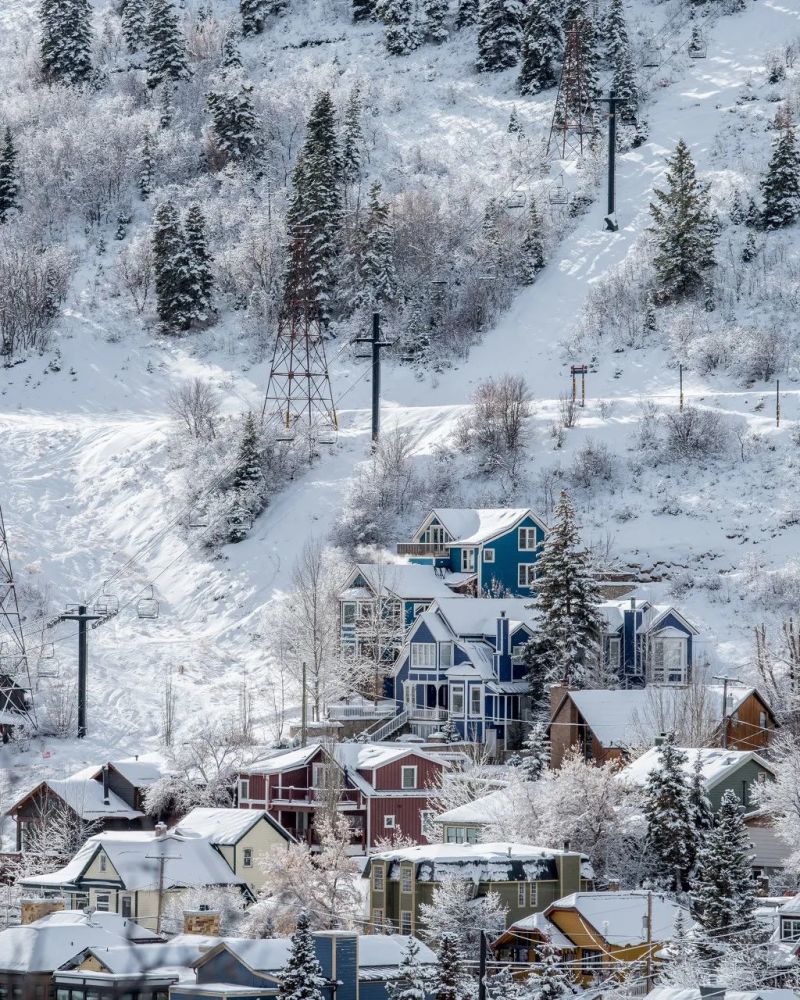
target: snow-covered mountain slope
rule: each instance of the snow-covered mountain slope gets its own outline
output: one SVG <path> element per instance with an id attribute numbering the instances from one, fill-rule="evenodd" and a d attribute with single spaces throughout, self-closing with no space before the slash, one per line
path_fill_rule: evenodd
<path id="1" fill-rule="evenodd" d="M 275 497 L 246 540 L 214 557 L 172 520 L 177 510 L 168 455 L 171 422 L 166 401 L 171 386 L 187 375 L 201 374 L 215 381 L 231 414 L 260 404 L 267 377 L 265 362 L 253 364 L 237 345 L 234 313 L 212 333 L 169 343 L 140 328 L 118 302 L 92 292 L 92 266 L 80 270 L 59 327 L 60 372 L 48 371 L 48 357 L 35 356 L 2 372 L 0 388 L 0 494 L 17 567 L 24 578 L 45 587 L 54 609 L 94 594 L 111 575 L 124 610 L 91 635 L 90 737 L 81 745 L 51 740 L 12 762 L 29 769 L 67 770 L 77 762 L 154 748 L 164 672 L 173 667 L 179 696 L 178 722 L 184 726 L 233 706 L 243 670 L 256 694 L 256 716 L 268 710 L 258 699 L 272 672 L 259 635 L 272 599 L 288 586 L 292 567 L 308 535 L 327 538 L 357 466 L 369 456 L 369 380 L 363 364 L 343 352 L 333 361 L 332 376 L 343 428 L 337 446 Z M 618 234 L 602 231 L 603 194 L 554 249 L 547 267 L 462 363 L 421 379 L 404 366 L 384 372 L 384 426 L 408 427 L 420 457 L 447 442 L 478 381 L 511 370 L 523 374 L 532 390 L 531 465 L 526 503 L 542 508 L 541 471 L 558 465 L 565 476 L 585 441 L 603 442 L 616 454 L 613 477 L 579 500 L 587 538 L 607 542 L 621 561 L 685 565 L 679 602 L 702 627 L 707 655 L 725 668 L 747 668 L 750 626 L 764 618 L 779 620 L 792 607 L 793 554 L 800 538 L 796 509 L 798 388 L 782 384 L 782 426 L 774 427 L 771 385 L 742 387 L 721 376 L 686 375 L 686 398 L 744 421 L 763 438 L 745 462 L 735 446 L 725 457 L 699 467 L 653 467 L 634 434 L 643 399 L 675 406 L 678 374 L 663 349 L 600 353 L 591 366 L 588 406 L 557 451 L 549 432 L 569 382 L 568 362 L 593 360 L 565 350 L 591 287 L 631 254 L 648 221 L 649 196 L 678 137 L 687 139 L 701 171 L 722 171 L 713 156 L 715 139 L 746 82 L 763 72 L 766 53 L 800 31 L 799 4 L 756 1 L 746 11 L 708 24 L 709 57 L 699 62 L 672 55 L 650 80 L 649 141 L 618 159 Z M 311 93 L 324 80 L 366 79 L 395 108 L 384 124 L 388 138 L 377 154 L 391 173 L 391 150 L 434 156 L 454 171 L 470 169 L 478 186 L 490 186 L 506 149 L 508 116 L 515 107 L 530 134 L 545 133 L 554 94 L 523 100 L 515 93 L 513 72 L 480 79 L 472 70 L 474 39 L 458 39 L 441 50 L 425 47 L 404 60 L 386 59 L 377 27 L 350 26 L 345 4 L 311 3 L 279 29 L 288 45 L 303 34 L 342 40 L 307 49 L 282 48 L 270 38 L 242 47 L 250 72 L 292 76 L 294 89 Z M 24 54 L 33 27 L 26 3 L 11 0 L 0 11 L 7 45 Z M 127 602 L 152 581 L 162 606 L 157 621 L 139 620 Z M 75 636 L 66 624 L 56 634 L 56 658 L 67 669 L 75 660 Z M 670 7 L 635 4 L 632 24 L 659 24 L 672 16 Z M 496 180 L 500 190 L 532 180 L 510 169 Z M 766 571 L 781 571 L 779 585 L 765 588 Z M 688 33 L 683 29 L 663 37 L 675 45 Z M 666 583 L 652 586 L 654 596 L 668 591 Z"/>

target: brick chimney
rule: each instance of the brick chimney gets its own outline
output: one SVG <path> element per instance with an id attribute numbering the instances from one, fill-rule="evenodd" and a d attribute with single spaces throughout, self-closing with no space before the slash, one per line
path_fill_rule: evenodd
<path id="1" fill-rule="evenodd" d="M 20 904 L 21 924 L 29 924 L 46 916 L 54 912 L 58 912 L 64 910 L 64 904 L 63 900 L 51 899 L 23 899 Z"/>
<path id="2" fill-rule="evenodd" d="M 216 937 L 220 936 L 221 921 L 219 912 L 210 910 L 184 910 L 183 915 L 183 933 L 193 935 L 212 936 Z"/>
<path id="3" fill-rule="evenodd" d="M 560 685 L 555 685 L 550 688 L 550 713 L 551 717 L 555 712 L 563 697 L 567 693 L 568 689 L 566 686 Z"/>

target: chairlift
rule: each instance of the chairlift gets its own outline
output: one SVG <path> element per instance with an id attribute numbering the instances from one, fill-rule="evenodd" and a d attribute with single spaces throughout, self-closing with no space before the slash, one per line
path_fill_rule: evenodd
<path id="1" fill-rule="evenodd" d="M 505 201 L 505 209 L 523 209 L 527 203 L 527 195 L 525 191 L 521 190 L 514 190 Z"/>
<path id="2" fill-rule="evenodd" d="M 569 195 L 562 175 L 558 177 L 557 183 L 552 184 L 548 192 L 548 198 L 551 205 L 567 205 L 569 200 Z"/>
<path id="3" fill-rule="evenodd" d="M 646 68 L 657 68 L 660 64 L 660 52 L 659 48 L 653 40 L 646 40 L 643 47 L 642 58 L 642 65 Z"/>
<path id="4" fill-rule="evenodd" d="M 316 442 L 321 445 L 335 445 L 337 442 L 337 430 L 333 427 L 325 427 L 316 435 Z"/>
<path id="5" fill-rule="evenodd" d="M 225 515 L 227 528 L 241 528 L 248 530 L 253 526 L 253 519 L 252 515 L 248 509 L 242 506 L 237 506 Z"/>
<path id="6" fill-rule="evenodd" d="M 157 619 L 159 616 L 159 601 L 155 598 L 153 585 L 149 585 L 147 589 L 147 593 L 137 601 L 136 608 L 137 617 L 141 619 Z"/>
<path id="7" fill-rule="evenodd" d="M 110 592 L 107 587 L 108 581 L 104 581 L 102 589 L 95 604 L 95 613 L 107 616 L 118 613 L 119 609 L 119 601 L 116 595 Z"/>
<path id="8" fill-rule="evenodd" d="M 51 641 L 50 643 L 43 643 L 40 649 L 40 659 L 53 659 L 55 656 L 54 645 Z"/>
<path id="9" fill-rule="evenodd" d="M 698 28 L 693 29 L 691 40 L 688 45 L 688 54 L 691 59 L 703 59 L 707 57 L 707 42 L 704 35 Z"/>

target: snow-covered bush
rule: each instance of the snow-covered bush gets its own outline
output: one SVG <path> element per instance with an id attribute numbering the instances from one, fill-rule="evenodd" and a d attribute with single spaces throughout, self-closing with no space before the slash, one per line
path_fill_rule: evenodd
<path id="1" fill-rule="evenodd" d="M 666 446 L 668 454 L 672 457 L 684 460 L 693 458 L 717 456 L 727 448 L 729 441 L 729 431 L 718 412 L 687 405 L 681 410 L 666 410 L 662 416 L 666 430 Z"/>
<path id="2" fill-rule="evenodd" d="M 513 485 L 518 477 L 524 454 L 527 420 L 531 412 L 530 394 L 523 376 L 505 375 L 496 379 L 491 378 L 478 385 L 473 395 L 471 407 L 460 417 L 455 434 L 456 446 L 473 457 L 480 472 L 488 474 L 501 472 L 508 479 L 509 485 Z"/>
<path id="3" fill-rule="evenodd" d="M 44 351 L 48 346 L 53 325 L 65 296 L 73 267 L 73 261 L 65 248 L 57 245 L 42 245 L 41 240 L 28 233 L 19 225 L 9 223 L 3 226 L 0 250 L 0 355 L 11 356 L 21 351 L 34 350 Z"/>
<path id="4" fill-rule="evenodd" d="M 616 457 L 603 441 L 587 440 L 578 450 L 569 468 L 568 476 L 570 484 L 574 487 L 589 490 L 601 482 L 610 482 L 616 477 L 617 461 Z"/>

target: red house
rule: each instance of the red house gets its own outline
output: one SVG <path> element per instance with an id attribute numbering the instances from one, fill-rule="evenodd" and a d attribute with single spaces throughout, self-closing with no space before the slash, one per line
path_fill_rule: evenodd
<path id="1" fill-rule="evenodd" d="M 413 746 L 347 743 L 328 745 L 316 743 L 306 747 L 281 753 L 262 764 L 250 767 L 239 775 L 238 799 L 240 808 L 265 809 L 288 831 L 299 840 L 314 845 L 318 842 L 314 830 L 314 812 L 336 800 L 338 810 L 350 819 L 353 830 L 352 842 L 355 853 L 370 852 L 379 840 L 392 840 L 401 833 L 421 843 L 428 843 L 424 830 L 442 771 L 449 763 L 442 758 Z"/>

